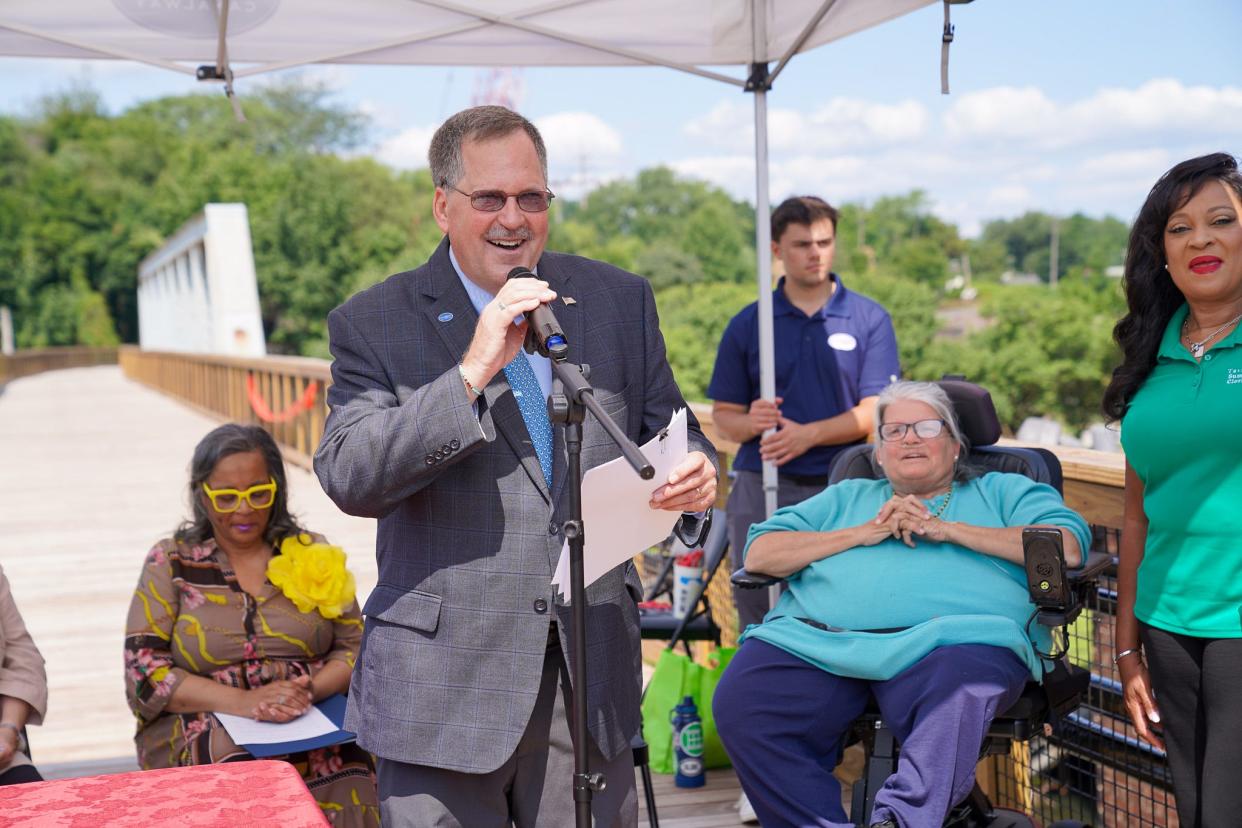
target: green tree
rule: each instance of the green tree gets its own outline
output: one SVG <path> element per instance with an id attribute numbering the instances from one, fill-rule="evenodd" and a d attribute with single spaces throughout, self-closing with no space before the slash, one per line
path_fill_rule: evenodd
<path id="1" fill-rule="evenodd" d="M 568 227 L 560 228 L 554 222 L 550 240 L 555 248 L 590 256 L 609 251 L 614 257 L 598 256 L 625 268 L 643 272 L 638 266 L 639 252 L 657 246 L 665 252 L 647 258 L 663 266 L 672 259 L 669 251 L 677 249 L 698 261 L 697 270 L 705 281 L 742 281 L 753 277 L 754 247 L 753 210 L 743 202 L 734 201 L 724 191 L 700 181 L 678 178 L 669 168 L 659 167 L 640 171 L 635 178 L 610 182 L 593 191 L 579 203 L 564 204 L 562 216 Z M 619 239 L 631 240 L 618 250 Z M 661 282 L 672 277 L 662 273 Z"/>
<path id="2" fill-rule="evenodd" d="M 708 282 L 695 285 L 676 285 L 657 292 L 656 299 L 670 364 L 683 395 L 690 400 L 705 400 L 720 339 L 729 321 L 736 313 L 756 299 L 754 287 L 737 283 Z"/>
<path id="3" fill-rule="evenodd" d="M 992 325 L 960 341 L 932 343 L 913 373 L 919 379 L 936 379 L 944 373 L 960 373 L 989 388 L 1003 424 L 1013 432 L 1028 416 L 1052 416 L 1075 430 L 1100 419 L 1099 402 L 1112 370 L 1120 360 L 1111 338 L 1111 327 L 1125 309 L 1117 282 L 1098 277 L 1064 283 L 1056 292 L 1044 286 L 1001 286 L 983 308 Z"/>

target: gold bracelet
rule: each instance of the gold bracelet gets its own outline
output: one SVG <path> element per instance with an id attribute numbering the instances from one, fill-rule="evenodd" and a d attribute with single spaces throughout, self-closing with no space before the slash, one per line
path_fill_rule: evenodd
<path id="1" fill-rule="evenodd" d="M 468 391 L 475 396 L 480 398 L 483 394 L 483 391 L 475 387 L 466 374 L 463 364 L 459 363 L 458 368 L 459 376 L 460 376 Z"/>

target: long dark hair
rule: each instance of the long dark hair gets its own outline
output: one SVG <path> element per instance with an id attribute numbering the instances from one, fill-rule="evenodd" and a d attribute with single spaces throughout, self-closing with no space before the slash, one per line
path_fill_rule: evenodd
<path id="1" fill-rule="evenodd" d="M 1182 207 L 1210 181 L 1219 181 L 1242 197 L 1242 180 L 1236 159 L 1227 153 L 1214 153 L 1181 162 L 1164 174 L 1152 188 L 1132 226 L 1125 263 L 1124 282 L 1128 312 L 1114 327 L 1113 336 L 1123 354 L 1123 361 L 1115 370 L 1103 398 L 1102 411 L 1111 422 L 1122 419 L 1132 398 L 1154 368 L 1159 346 L 1170 319 L 1185 299 L 1165 269 L 1164 232 L 1170 215 Z"/>
<path id="2" fill-rule="evenodd" d="M 202 486 L 222 459 L 233 454 L 257 451 L 263 456 L 268 474 L 276 481 L 277 487 L 264 535 L 264 541 L 278 549 L 280 540 L 306 532 L 289 512 L 287 480 L 282 455 L 273 438 L 261 427 L 230 423 L 218 427 L 207 434 L 196 446 L 191 463 L 188 491 L 192 517 L 180 525 L 174 536 L 177 541 L 193 544 L 201 543 L 213 537 L 213 529 L 202 496 Z"/>

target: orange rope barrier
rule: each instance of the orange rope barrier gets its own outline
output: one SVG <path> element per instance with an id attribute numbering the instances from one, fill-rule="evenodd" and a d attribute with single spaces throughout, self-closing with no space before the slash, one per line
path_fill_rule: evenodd
<path id="1" fill-rule="evenodd" d="M 247 393 L 250 406 L 255 413 L 262 421 L 270 423 L 285 422 L 303 412 L 311 409 L 315 402 L 318 390 L 318 383 L 314 381 L 309 382 L 301 397 L 279 413 L 273 413 L 267 403 L 259 392 L 253 373 L 248 373 L 246 380 Z"/>

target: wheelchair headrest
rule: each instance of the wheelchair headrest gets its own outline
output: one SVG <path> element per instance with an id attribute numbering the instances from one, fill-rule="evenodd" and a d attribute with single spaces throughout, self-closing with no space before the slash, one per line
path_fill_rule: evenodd
<path id="1" fill-rule="evenodd" d="M 998 471 L 1022 474 L 1038 482 L 1047 483 L 1061 492 L 1063 484 L 1060 463 L 1053 453 L 1045 449 L 993 446 L 1002 434 L 999 419 L 989 392 L 976 384 L 964 380 L 946 379 L 937 383 L 945 392 L 954 408 L 961 429 L 971 448 L 966 461 L 980 471 Z M 852 478 L 875 478 L 878 474 L 871 462 L 872 445 L 868 444 L 849 447 L 837 455 L 830 470 L 829 484 Z"/>
<path id="2" fill-rule="evenodd" d="M 937 383 L 949 398 L 963 433 L 972 448 L 994 445 L 1001 435 L 1001 428 L 998 416 L 989 392 L 976 384 L 963 380 L 953 380 L 945 379 Z"/>

